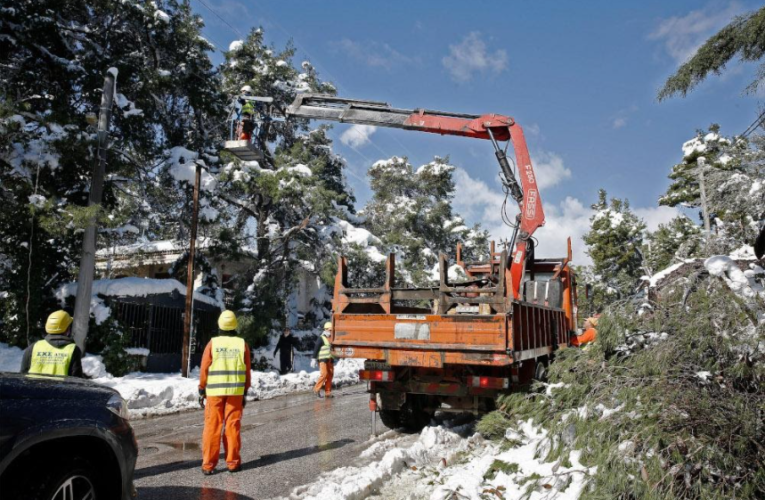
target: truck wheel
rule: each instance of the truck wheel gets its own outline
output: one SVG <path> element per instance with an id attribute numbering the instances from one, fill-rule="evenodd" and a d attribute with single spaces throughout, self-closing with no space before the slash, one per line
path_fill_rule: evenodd
<path id="1" fill-rule="evenodd" d="M 429 424 L 434 413 L 425 409 L 428 400 L 427 396 L 424 396 L 408 394 L 405 404 L 402 406 L 400 414 L 401 426 L 411 431 L 419 432 L 423 428 Z"/>
<path id="2" fill-rule="evenodd" d="M 380 418 L 384 425 L 390 429 L 394 430 L 401 427 L 400 411 L 394 410 L 387 410 L 381 409 L 379 412 Z"/>

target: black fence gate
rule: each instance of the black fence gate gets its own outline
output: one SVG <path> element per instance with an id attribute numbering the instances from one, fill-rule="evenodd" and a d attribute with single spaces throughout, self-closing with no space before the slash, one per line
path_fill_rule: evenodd
<path id="1" fill-rule="evenodd" d="M 164 294 L 146 297 L 112 298 L 109 302 L 113 315 L 125 328 L 129 337 L 129 347 L 145 348 L 150 351 L 147 363 L 146 372 L 170 372 L 180 370 L 183 338 L 183 322 L 184 308 L 183 297 Z M 191 349 L 192 367 L 199 365 L 202 351 L 212 336 L 217 333 L 217 320 L 221 310 L 217 307 L 200 301 L 194 301 L 194 308 Z"/>

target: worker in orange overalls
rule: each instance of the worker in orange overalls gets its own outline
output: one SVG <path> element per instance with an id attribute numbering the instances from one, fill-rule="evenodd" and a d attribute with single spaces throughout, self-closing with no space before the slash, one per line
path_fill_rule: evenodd
<path id="1" fill-rule="evenodd" d="M 581 346 L 595 341 L 597 336 L 597 328 L 598 320 L 599 316 L 593 316 L 585 320 L 584 327 L 584 332 L 580 335 L 574 336 L 571 342 L 571 346 Z"/>
<path id="2" fill-rule="evenodd" d="M 242 413 L 246 403 L 245 395 L 251 384 L 251 362 L 249 345 L 241 338 L 235 336 L 238 324 L 235 314 L 227 309 L 220 316 L 218 322 L 220 335 L 211 339 L 205 349 L 201 362 L 199 388 L 199 403 L 205 410 L 205 422 L 202 441 L 203 458 L 202 471 L 204 475 L 213 475 L 219 458 L 221 435 L 221 429 L 225 425 L 224 447 L 228 471 L 232 473 L 241 471 L 241 437 L 240 433 Z"/>
<path id="3" fill-rule="evenodd" d="M 334 370 L 333 361 L 334 357 L 331 352 L 332 347 L 329 338 L 331 336 L 332 322 L 326 322 L 324 326 L 324 330 L 322 334 L 315 345 L 311 367 L 316 367 L 317 359 L 320 366 L 320 376 L 314 388 L 314 392 L 318 398 L 322 398 L 321 389 L 324 388 L 325 392 L 325 397 L 330 398 L 334 397 L 331 393 Z"/>

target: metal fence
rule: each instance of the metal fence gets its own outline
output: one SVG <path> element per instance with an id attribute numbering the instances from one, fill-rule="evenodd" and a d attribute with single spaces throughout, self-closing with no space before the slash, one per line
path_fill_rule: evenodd
<path id="1" fill-rule="evenodd" d="M 184 308 L 156 304 L 149 302 L 140 303 L 117 300 L 110 300 L 110 306 L 116 318 L 128 330 L 130 337 L 130 347 L 147 348 L 153 354 L 180 354 L 182 349 Z M 195 308 L 193 317 L 194 325 L 191 352 L 198 353 L 202 351 L 210 338 L 216 334 L 219 311 L 213 310 L 202 310 Z"/>

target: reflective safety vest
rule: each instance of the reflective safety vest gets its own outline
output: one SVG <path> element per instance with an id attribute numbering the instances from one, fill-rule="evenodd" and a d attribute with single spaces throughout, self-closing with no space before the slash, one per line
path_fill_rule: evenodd
<path id="1" fill-rule="evenodd" d="M 206 396 L 243 396 L 245 391 L 246 365 L 244 360 L 245 352 L 245 341 L 240 337 L 220 336 L 212 339 L 212 361 L 209 369 L 206 390 Z"/>
<path id="2" fill-rule="evenodd" d="M 45 340 L 40 340 L 34 344 L 29 370 L 28 374 L 55 376 L 64 377 L 69 375 L 69 368 L 76 345 L 75 343 L 71 343 L 59 348 L 54 346 Z"/>
<path id="3" fill-rule="evenodd" d="M 323 361 L 332 360 L 334 357 L 331 352 L 331 344 L 329 340 L 326 336 L 322 335 L 321 334 L 321 338 L 323 342 L 323 346 L 321 348 L 319 352 L 318 359 L 320 362 Z"/>

